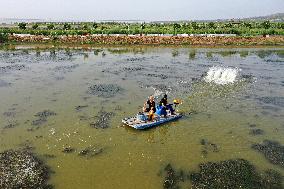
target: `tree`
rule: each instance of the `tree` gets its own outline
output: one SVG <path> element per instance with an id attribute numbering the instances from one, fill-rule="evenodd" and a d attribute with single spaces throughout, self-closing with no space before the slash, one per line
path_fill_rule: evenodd
<path id="1" fill-rule="evenodd" d="M 33 26 L 32 24 L 32 29 L 36 30 L 39 26 L 36 22 Z"/>
<path id="2" fill-rule="evenodd" d="M 8 39 L 8 35 L 5 33 L 0 33 L 0 43 L 3 43 L 7 41 Z"/>
<path id="3" fill-rule="evenodd" d="M 199 27 L 197 23 L 198 22 L 193 22 L 192 21 L 191 26 L 194 30 L 199 29 Z"/>
<path id="4" fill-rule="evenodd" d="M 95 21 L 93 24 L 93 28 L 96 29 L 98 28 L 98 25 Z"/>
<path id="5" fill-rule="evenodd" d="M 89 28 L 87 24 L 84 24 L 82 28 L 85 30 L 88 30 Z"/>
<path id="6" fill-rule="evenodd" d="M 261 24 L 263 28 L 268 29 L 272 26 L 271 25 L 270 21 L 265 21 Z"/>
<path id="7" fill-rule="evenodd" d="M 174 30 L 174 35 L 178 34 L 177 33 L 177 29 L 178 29 L 182 26 L 180 24 L 176 23 L 173 24 Z"/>
<path id="8" fill-rule="evenodd" d="M 47 27 L 48 30 L 53 30 L 55 28 L 54 24 L 48 24 Z"/>
<path id="9" fill-rule="evenodd" d="M 143 31 L 144 30 L 146 26 L 145 23 L 142 23 L 140 26 L 141 30 L 141 34 L 140 34 L 142 37 Z"/>
<path id="10" fill-rule="evenodd" d="M 251 29 L 252 28 L 252 24 L 249 22 L 244 22 L 244 26 L 247 28 Z"/>
<path id="11" fill-rule="evenodd" d="M 25 30 L 26 28 L 26 26 L 27 24 L 23 22 L 21 23 L 18 24 L 18 25 L 20 29 Z"/>
<path id="12" fill-rule="evenodd" d="M 71 25 L 68 23 L 64 23 L 63 28 L 65 30 L 70 30 L 71 29 Z"/>
<path id="13" fill-rule="evenodd" d="M 208 25 L 208 27 L 212 29 L 216 29 L 216 26 L 214 22 L 210 22 Z"/>

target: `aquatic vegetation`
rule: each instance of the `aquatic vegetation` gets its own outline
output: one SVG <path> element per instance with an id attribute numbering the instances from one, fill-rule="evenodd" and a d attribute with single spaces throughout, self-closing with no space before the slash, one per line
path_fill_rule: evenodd
<path id="1" fill-rule="evenodd" d="M 101 110 L 96 117 L 97 119 L 96 121 L 90 124 L 90 126 L 95 128 L 97 129 L 99 128 L 104 129 L 109 127 L 110 125 L 111 118 L 115 115 L 114 114 L 113 112 L 106 112 L 103 110 Z"/>
<path id="2" fill-rule="evenodd" d="M 181 180 L 182 183 L 185 179 L 185 176 L 183 172 L 184 171 L 181 171 L 178 173 L 175 171 L 171 165 L 172 164 L 168 164 L 165 168 L 164 170 L 166 174 L 165 178 L 163 183 L 164 183 L 163 185 L 165 189 L 172 189 L 179 188 L 178 184 Z"/>
<path id="3" fill-rule="evenodd" d="M 103 148 L 95 146 L 91 146 L 87 147 L 79 152 L 79 156 L 90 158 L 91 158 L 102 153 L 103 152 Z"/>
<path id="4" fill-rule="evenodd" d="M 66 147 L 61 151 L 64 153 L 72 153 L 76 150 L 74 148 L 70 147 Z"/>
<path id="5" fill-rule="evenodd" d="M 106 98 L 110 98 L 116 96 L 118 94 L 122 93 L 123 89 L 124 88 L 122 88 L 116 84 L 97 84 L 90 86 L 88 90 L 88 93 L 96 96 Z"/>
<path id="6" fill-rule="evenodd" d="M 278 165 L 282 167 L 284 167 L 284 146 L 277 142 L 276 141 L 264 140 L 262 144 L 253 144 L 252 147 L 253 149 L 258 151 L 264 155 L 266 159 L 267 159 L 272 163 Z"/>
<path id="7" fill-rule="evenodd" d="M 39 118 L 37 120 L 33 120 L 32 123 L 32 125 L 38 126 L 43 124 L 43 123 L 47 122 L 47 119 L 48 117 L 57 115 L 56 113 L 49 110 L 45 110 L 41 112 L 39 112 L 34 116 Z"/>
<path id="8" fill-rule="evenodd" d="M 140 57 L 142 58 L 138 57 L 133 57 L 131 58 L 127 58 L 126 61 L 133 62 L 139 62 L 147 60 L 146 59 L 146 57 Z"/>
<path id="9" fill-rule="evenodd" d="M 250 135 L 254 136 L 259 135 L 263 135 L 264 133 L 265 132 L 261 129 L 251 129 L 249 133 Z"/>
<path id="10" fill-rule="evenodd" d="M 8 150 L 0 153 L 0 188 L 5 189 L 17 188 L 30 189 L 45 189 L 52 188 L 52 186 L 47 184 L 47 180 L 49 179 L 50 170 L 42 161 L 31 152 L 27 150 Z"/>
<path id="11" fill-rule="evenodd" d="M 200 143 L 202 146 L 202 150 L 201 152 L 204 157 L 206 157 L 209 151 L 210 152 L 219 152 L 219 146 L 218 148 L 217 144 L 212 143 L 206 139 L 201 139 Z"/>
<path id="12" fill-rule="evenodd" d="M 70 72 L 74 69 L 78 67 L 80 65 L 76 64 L 75 65 L 61 66 L 57 66 L 52 70 L 65 73 Z"/>
<path id="13" fill-rule="evenodd" d="M 268 97 L 262 97 L 258 98 L 258 100 L 266 104 L 271 104 L 277 106 L 284 107 L 284 97 L 272 97 L 266 96 Z"/>
<path id="14" fill-rule="evenodd" d="M 76 106 L 75 109 L 77 111 L 81 111 L 83 109 L 88 107 L 88 105 L 78 105 L 80 106 Z"/>
<path id="15" fill-rule="evenodd" d="M 242 159 L 235 159 L 231 160 L 211 163 L 213 162 L 204 163 L 200 165 L 200 172 L 191 174 L 192 188 L 194 189 L 200 188 L 204 189 L 219 188 L 239 188 L 262 189 L 273 188 L 278 189 L 282 189 L 282 178 L 280 174 L 274 171 L 270 170 L 262 174 L 258 173 L 255 168 L 251 163 L 246 160 Z"/>
<path id="16" fill-rule="evenodd" d="M 6 73 L 12 71 L 19 71 L 24 69 L 25 68 L 27 67 L 24 65 L 14 64 L 16 65 L 12 65 L 4 66 L 0 67 L 0 73 Z"/>
<path id="17" fill-rule="evenodd" d="M 8 112 L 4 112 L 3 115 L 7 117 L 15 117 L 16 113 L 17 112 L 11 111 L 6 111 Z"/>
<path id="18" fill-rule="evenodd" d="M 4 126 L 3 129 L 8 129 L 17 127 L 19 124 L 15 121 L 13 122 L 11 122 Z"/>

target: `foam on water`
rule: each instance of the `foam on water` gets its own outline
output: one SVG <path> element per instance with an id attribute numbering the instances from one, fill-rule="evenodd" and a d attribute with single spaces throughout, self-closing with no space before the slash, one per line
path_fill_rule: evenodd
<path id="1" fill-rule="evenodd" d="M 206 82 L 210 83 L 214 83 L 222 85 L 230 84 L 234 83 L 237 79 L 238 74 L 239 70 L 238 68 L 231 68 L 215 67 L 211 67 L 207 73 L 207 74 L 204 79 Z"/>

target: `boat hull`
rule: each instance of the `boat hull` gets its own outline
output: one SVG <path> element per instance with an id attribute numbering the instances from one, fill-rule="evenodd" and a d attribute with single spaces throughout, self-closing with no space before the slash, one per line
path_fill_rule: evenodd
<path id="1" fill-rule="evenodd" d="M 154 121 L 146 121 L 148 122 L 139 121 L 134 117 L 122 119 L 122 123 L 135 129 L 141 130 L 150 128 L 158 126 L 162 124 L 174 121 L 182 117 L 182 115 L 181 114 L 177 114 L 175 115 L 168 115 L 165 119 L 164 117 L 160 117 L 158 120 L 156 117 Z"/>

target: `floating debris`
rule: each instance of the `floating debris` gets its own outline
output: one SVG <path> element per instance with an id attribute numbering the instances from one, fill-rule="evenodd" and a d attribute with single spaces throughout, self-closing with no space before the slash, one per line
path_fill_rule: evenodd
<path id="1" fill-rule="evenodd" d="M 115 115 L 114 114 L 113 112 L 106 112 L 102 110 L 101 110 L 96 117 L 97 117 L 97 120 L 93 123 L 89 124 L 93 127 L 99 129 L 97 128 L 101 128 L 104 129 L 109 127 L 111 118 Z"/>
<path id="2" fill-rule="evenodd" d="M 106 98 L 110 98 L 115 96 L 120 93 L 122 93 L 123 89 L 119 86 L 115 84 L 96 84 L 89 87 L 88 92 L 89 93 L 96 96 Z"/>
<path id="3" fill-rule="evenodd" d="M 262 189 L 273 188 L 278 189 L 282 189 L 282 180 L 281 176 L 278 172 L 271 170 L 266 171 L 264 175 L 257 172 L 255 168 L 249 161 L 242 159 L 234 159 L 232 160 L 223 161 L 214 163 L 210 162 L 200 165 L 200 173 L 192 173 L 190 177 L 191 179 L 193 189 L 198 189 L 203 188 L 201 189 L 222 188 L 239 188 Z"/>
<path id="4" fill-rule="evenodd" d="M 3 189 L 23 188 L 24 189 L 43 189 L 52 188 L 52 186 L 47 184 L 47 180 L 49 179 L 50 170 L 45 164 L 32 153 L 26 150 L 8 150 L 0 153 L 0 188 Z"/>
<path id="5" fill-rule="evenodd" d="M 277 142 L 276 141 L 264 140 L 262 144 L 254 144 L 253 143 L 252 148 L 262 153 L 265 157 L 267 159 L 273 164 L 279 165 L 283 167 L 284 167 L 284 146 L 283 146 Z"/>

